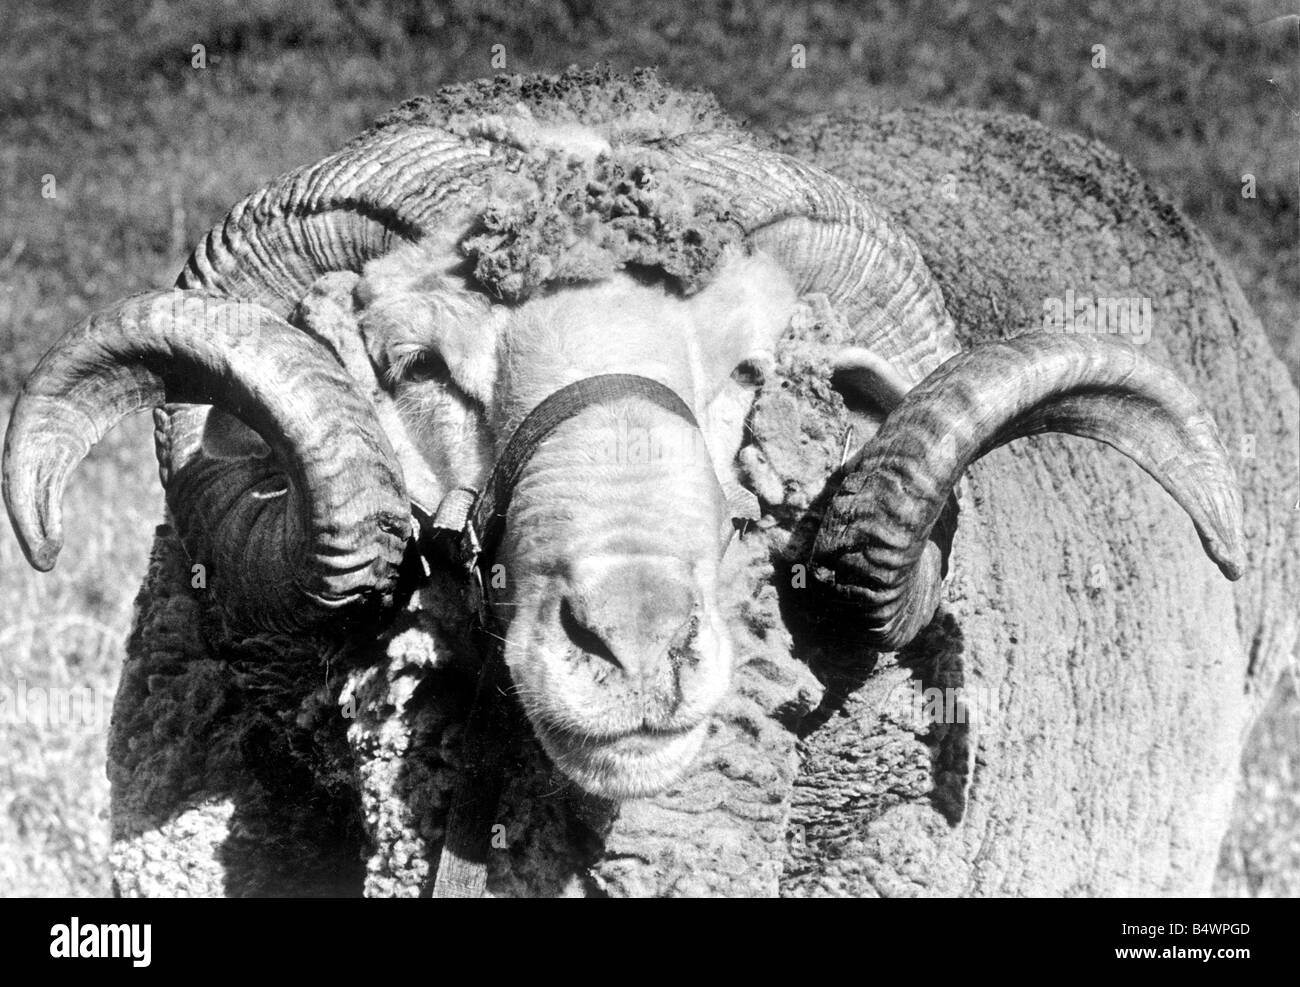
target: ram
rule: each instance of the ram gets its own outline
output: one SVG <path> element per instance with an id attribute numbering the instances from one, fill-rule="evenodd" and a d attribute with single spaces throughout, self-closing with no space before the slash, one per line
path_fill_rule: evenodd
<path id="1" fill-rule="evenodd" d="M 671 91 L 651 73 L 571 72 L 560 77 L 501 77 L 409 101 L 334 156 L 275 180 L 237 205 L 196 247 L 174 288 L 140 294 L 93 316 L 58 342 L 31 375 L 15 406 L 5 445 L 4 498 L 29 561 L 48 570 L 61 549 L 60 495 L 76 463 L 125 414 L 152 408 L 167 508 L 139 602 L 110 739 L 115 879 L 123 894 L 444 893 L 544 894 L 1184 893 L 1206 889 L 1226 826 L 1243 731 L 1295 642 L 1294 484 L 1296 401 L 1236 288 L 1196 233 L 1123 165 L 1095 146 L 1000 117 L 916 112 L 815 123 L 772 146 L 729 121 L 706 96 Z M 1145 299 L 1143 350 L 1117 335 L 1061 331 L 1043 313 L 1064 294 Z M 947 700 L 916 714 L 909 697 L 936 692 Z"/>

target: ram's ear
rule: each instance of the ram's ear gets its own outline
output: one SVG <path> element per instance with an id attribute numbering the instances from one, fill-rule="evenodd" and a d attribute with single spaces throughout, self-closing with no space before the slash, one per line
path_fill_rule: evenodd
<path id="1" fill-rule="evenodd" d="M 909 388 L 903 377 L 886 359 L 864 348 L 848 348 L 838 354 L 833 363 L 831 384 L 842 396 L 848 409 L 868 416 L 877 422 L 883 420 L 902 400 Z"/>

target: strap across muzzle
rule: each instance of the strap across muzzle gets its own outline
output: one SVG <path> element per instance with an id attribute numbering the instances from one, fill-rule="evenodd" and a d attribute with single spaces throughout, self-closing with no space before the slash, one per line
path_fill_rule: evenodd
<path id="1" fill-rule="evenodd" d="M 530 412 L 510 437 L 481 491 L 466 487 L 450 490 L 432 515 L 418 504 L 412 504 L 412 513 L 418 525 L 417 546 L 427 572 L 430 565 L 449 565 L 469 579 L 481 625 L 487 627 L 491 618 L 488 574 L 501 540 L 514 487 L 541 443 L 560 425 L 589 407 L 635 397 L 653 402 L 698 430 L 699 424 L 691 409 L 675 391 L 654 379 L 635 374 L 613 373 L 584 378 L 555 391 Z"/>

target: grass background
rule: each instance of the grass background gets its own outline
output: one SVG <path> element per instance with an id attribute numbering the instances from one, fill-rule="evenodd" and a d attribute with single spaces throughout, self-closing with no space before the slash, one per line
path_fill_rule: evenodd
<path id="1" fill-rule="evenodd" d="M 1203 227 L 1231 265 L 1295 379 L 1300 362 L 1298 222 L 1300 218 L 1300 20 L 1293 0 L 1190 4 L 1173 0 L 770 2 L 751 0 L 520 0 L 507 4 L 467 0 L 111 0 L 6 0 L 0 10 L 0 399 L 7 407 L 24 375 L 55 338 L 84 315 L 131 292 L 170 283 L 192 243 L 236 200 L 275 174 L 326 155 L 391 104 L 446 82 L 492 74 L 495 44 L 510 72 L 556 71 L 570 64 L 658 65 L 668 82 L 713 90 L 726 108 L 762 127 L 855 105 L 922 103 L 1010 110 L 1102 140 L 1132 159 Z M 133 421 L 110 436 L 82 467 L 67 496 L 68 546 L 55 574 L 30 572 L 7 525 L 0 533 L 0 890 L 9 895 L 106 894 L 107 813 L 104 738 L 132 603 L 161 506 L 147 421 Z M 1293 669 L 1250 745 L 1217 890 L 1226 894 L 1300 894 L 1300 708 Z M 89 687 L 100 715 L 70 725 L 14 715 L 13 696 L 51 687 Z M 790 66 L 795 44 L 805 45 L 806 68 Z M 1093 45 L 1105 45 L 1106 68 L 1093 68 Z M 1255 176 L 1256 198 L 1240 196 L 1246 173 Z M 206 68 L 193 67 L 194 45 L 204 45 Z M 52 175 L 56 197 L 41 196 Z"/>

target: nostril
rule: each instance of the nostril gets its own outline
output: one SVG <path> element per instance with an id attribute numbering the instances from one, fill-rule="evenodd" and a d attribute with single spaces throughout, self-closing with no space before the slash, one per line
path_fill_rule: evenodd
<path id="1" fill-rule="evenodd" d="M 585 652 L 605 660 L 618 667 L 623 666 L 601 635 L 586 624 L 577 614 L 569 598 L 565 597 L 561 600 L 559 615 L 561 626 L 572 643 Z"/>
<path id="2" fill-rule="evenodd" d="M 698 661 L 698 654 L 695 645 L 699 633 L 700 623 L 698 615 L 692 615 L 674 635 L 669 644 L 668 653 L 671 661 L 676 665 L 684 661 Z"/>

